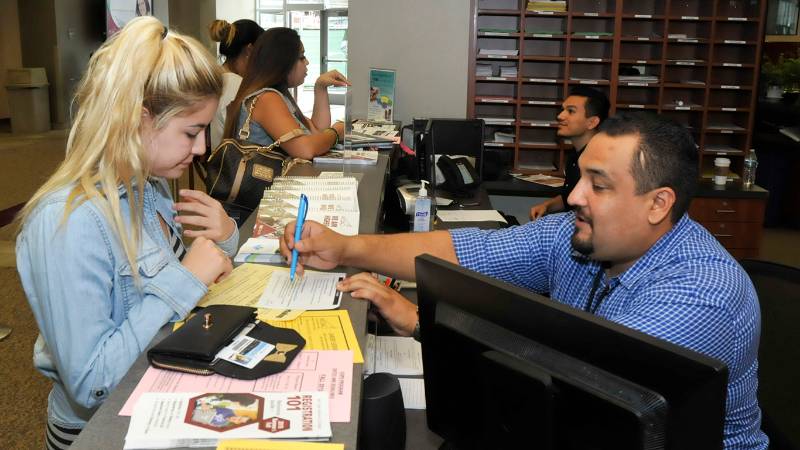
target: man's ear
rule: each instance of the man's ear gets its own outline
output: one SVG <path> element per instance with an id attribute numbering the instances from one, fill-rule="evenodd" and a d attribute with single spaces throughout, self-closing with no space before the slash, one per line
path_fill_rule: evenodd
<path id="1" fill-rule="evenodd" d="M 670 218 L 671 212 L 675 204 L 676 198 L 674 190 L 668 187 L 662 187 L 651 192 L 652 198 L 652 203 L 648 215 L 648 220 L 651 225 L 657 225 Z"/>
<path id="2" fill-rule="evenodd" d="M 600 122 L 600 118 L 597 116 L 592 116 L 588 118 L 588 129 L 593 130 L 597 128 L 599 126 Z"/>

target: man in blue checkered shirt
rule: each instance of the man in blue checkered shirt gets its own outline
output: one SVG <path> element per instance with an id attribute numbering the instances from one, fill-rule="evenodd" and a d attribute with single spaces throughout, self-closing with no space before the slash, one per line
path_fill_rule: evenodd
<path id="1" fill-rule="evenodd" d="M 652 116 L 622 114 L 606 120 L 579 159 L 581 178 L 568 199 L 574 211 L 547 216 L 526 225 L 499 230 L 483 231 L 474 228 L 413 234 L 341 236 L 317 223 L 306 222 L 300 242 L 294 243 L 294 223 L 288 225 L 280 249 L 288 259 L 294 246 L 300 253 L 298 269 L 305 265 L 325 269 L 343 265 L 354 266 L 411 280 L 415 279 L 414 257 L 424 252 L 539 293 L 549 292 L 553 299 L 643 332 L 722 360 L 729 368 L 724 435 L 725 449 L 767 449 L 768 439 L 760 429 L 761 415 L 757 400 L 757 357 L 760 328 L 759 307 L 755 291 L 746 273 L 714 238 L 686 214 L 698 177 L 698 152 L 691 137 L 684 127 Z M 380 283 L 365 272 L 340 282 L 339 289 L 372 302 L 398 334 L 411 335 L 419 328 L 416 307 L 398 293 Z"/>

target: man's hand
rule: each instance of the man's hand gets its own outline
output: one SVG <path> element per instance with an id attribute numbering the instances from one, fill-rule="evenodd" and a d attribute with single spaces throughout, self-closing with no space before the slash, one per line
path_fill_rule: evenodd
<path id="1" fill-rule="evenodd" d="M 202 236 L 200 236 L 195 239 L 181 263 L 187 269 L 208 287 L 227 276 L 232 270 L 232 264 L 230 258 L 212 241 Z"/>
<path id="2" fill-rule="evenodd" d="M 559 212 L 564 210 L 564 204 L 561 196 L 557 196 L 550 199 L 542 203 L 531 208 L 530 213 L 531 220 L 535 220 L 547 214 Z"/>
<path id="3" fill-rule="evenodd" d="M 180 189 L 180 196 L 182 201 L 174 204 L 174 210 L 185 214 L 175 216 L 175 221 L 184 225 L 189 225 L 200 228 L 200 230 L 184 229 L 184 236 L 195 238 L 203 236 L 216 242 L 222 242 L 229 238 L 235 230 L 236 224 L 226 213 L 220 202 L 201 191 L 185 189 Z"/>
<path id="4" fill-rule="evenodd" d="M 418 321 L 416 306 L 396 291 L 379 282 L 371 273 L 363 272 L 342 281 L 337 285 L 337 289 L 344 292 L 349 292 L 353 298 L 368 300 L 377 308 L 379 314 L 383 317 L 396 333 L 405 336 L 411 336 Z"/>
<path id="5" fill-rule="evenodd" d="M 531 207 L 530 212 L 530 217 L 532 221 L 537 219 L 547 214 L 549 201 L 547 201 L 540 204 Z"/>
<path id="6" fill-rule="evenodd" d="M 332 269 L 342 264 L 342 260 L 347 243 L 347 237 L 333 231 L 318 222 L 308 220 L 304 224 L 300 241 L 295 242 L 294 237 L 296 225 L 296 221 L 292 221 L 286 226 L 282 237 L 279 241 L 281 254 L 286 258 L 287 263 L 291 264 L 292 249 L 297 248 L 298 256 L 297 273 L 302 275 L 305 265 L 311 267 L 325 270 Z"/>

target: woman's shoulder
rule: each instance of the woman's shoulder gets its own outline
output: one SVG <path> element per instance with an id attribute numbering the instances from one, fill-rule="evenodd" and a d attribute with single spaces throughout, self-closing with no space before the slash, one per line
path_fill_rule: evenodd
<path id="1" fill-rule="evenodd" d="M 69 185 L 50 192 L 42 196 L 23 224 L 23 229 L 32 228 L 54 230 L 60 228 L 64 224 L 70 224 L 69 228 L 79 229 L 83 230 L 102 227 L 103 215 L 98 206 L 90 200 L 79 198 L 74 198 L 74 185 Z M 69 205 L 74 202 L 75 206 L 70 209 Z M 69 210 L 69 216 L 63 215 Z"/>

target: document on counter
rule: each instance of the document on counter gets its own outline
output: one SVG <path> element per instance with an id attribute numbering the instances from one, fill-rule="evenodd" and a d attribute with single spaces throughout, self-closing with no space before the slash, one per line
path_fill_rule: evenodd
<path id="1" fill-rule="evenodd" d="M 437 215 L 443 222 L 483 222 L 490 221 L 508 223 L 499 212 L 495 210 L 437 210 Z"/>
<path id="2" fill-rule="evenodd" d="M 288 269 L 266 265 L 245 263 L 235 268 L 224 280 L 209 287 L 208 293 L 198 302 L 198 306 L 203 307 L 222 304 L 229 305 L 235 305 L 255 307 L 269 280 L 275 271 L 284 271 L 288 274 Z"/>
<path id="3" fill-rule="evenodd" d="M 336 285 L 345 278 L 346 273 L 334 273 L 310 271 L 305 271 L 304 275 L 292 281 L 288 270 L 283 271 L 275 271 L 269 279 L 258 302 L 258 306 L 264 308 L 314 310 L 327 310 L 339 308 L 341 301 L 342 293 L 336 289 Z"/>
<path id="4" fill-rule="evenodd" d="M 351 402 L 353 378 L 353 355 L 351 351 L 326 351 L 302 350 L 286 370 L 276 374 L 254 380 L 242 380 L 216 375 L 204 376 L 149 367 L 119 413 L 123 416 L 130 416 L 141 395 L 146 392 L 173 392 L 177 393 L 210 392 L 245 393 L 252 392 L 282 392 L 313 391 L 326 392 L 330 401 L 330 422 L 349 422 L 351 414 Z"/>
<path id="5" fill-rule="evenodd" d="M 363 363 L 364 359 L 347 310 L 331 310 L 329 311 L 307 311 L 293 320 L 283 321 L 266 320 L 267 323 L 275 327 L 290 328 L 298 332 L 306 341 L 305 350 L 353 350 L 353 363 Z"/>
<path id="6" fill-rule="evenodd" d="M 366 352 L 368 361 L 364 369 L 365 374 L 370 373 L 387 372 L 396 375 L 423 375 L 421 344 L 411 337 L 377 336 L 368 333 L 367 337 Z"/>
<path id="7" fill-rule="evenodd" d="M 274 441 L 258 439 L 241 439 L 237 440 L 230 440 L 220 441 L 216 450 L 344 450 L 344 444 L 338 443 L 317 443 L 311 442 L 283 441 Z"/>
<path id="8" fill-rule="evenodd" d="M 256 393 L 144 393 L 135 407 L 125 439 L 124 449 L 155 449 L 185 447 L 204 447 L 217 445 L 221 438 L 328 440 L 332 437 L 327 394 L 320 392 Z"/>
<path id="9" fill-rule="evenodd" d="M 426 409 L 426 400 L 424 388 L 424 378 L 414 378 L 398 377 L 405 409 Z"/>

